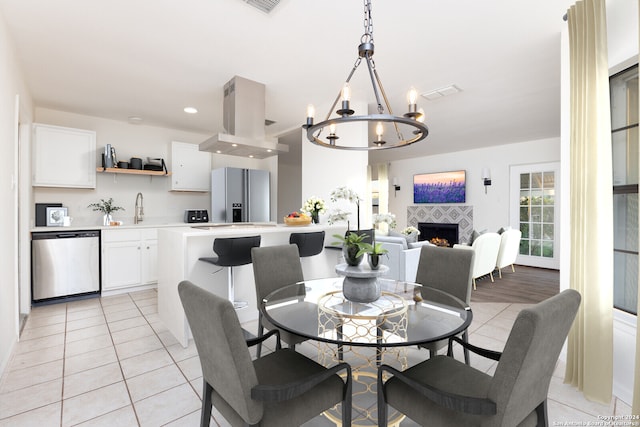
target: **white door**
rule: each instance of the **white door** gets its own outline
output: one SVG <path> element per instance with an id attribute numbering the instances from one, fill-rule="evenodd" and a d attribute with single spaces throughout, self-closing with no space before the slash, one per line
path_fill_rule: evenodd
<path id="1" fill-rule="evenodd" d="M 510 166 L 510 223 L 521 230 L 522 234 L 519 253 L 516 263 L 530 266 L 559 269 L 560 207 L 560 166 L 559 162 L 550 163 Z"/>

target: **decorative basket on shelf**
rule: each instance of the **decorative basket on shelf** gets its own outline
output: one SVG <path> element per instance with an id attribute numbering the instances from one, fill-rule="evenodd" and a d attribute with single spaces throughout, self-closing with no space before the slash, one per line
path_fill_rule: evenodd
<path id="1" fill-rule="evenodd" d="M 291 216 L 284 217 L 284 223 L 289 226 L 305 226 L 310 224 L 312 220 L 313 219 L 309 216 L 302 214 L 300 216 L 296 217 L 289 217 Z"/>

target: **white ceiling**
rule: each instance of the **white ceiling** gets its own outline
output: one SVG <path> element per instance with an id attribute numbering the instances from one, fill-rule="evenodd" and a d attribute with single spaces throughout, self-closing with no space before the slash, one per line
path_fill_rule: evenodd
<path id="1" fill-rule="evenodd" d="M 7 24 L 36 105 L 44 107 L 126 121 L 129 116 L 139 116 L 148 124 L 212 134 L 222 131 L 222 87 L 234 74 L 266 84 L 266 118 L 277 122 L 266 129 L 269 136 L 278 136 L 298 128 L 305 120 L 307 103 L 315 103 L 319 116 L 325 114 L 357 58 L 357 46 L 363 33 L 363 0 L 284 0 L 268 15 L 239 0 L 125 0 L 94 1 L 80 0 L 0 0 L 0 11 Z M 376 67 L 397 115 L 406 109 L 406 91 L 412 86 L 422 93 L 454 84 L 464 91 L 435 101 L 418 100 L 425 111 L 430 132 L 428 139 L 410 147 L 373 154 L 391 160 L 558 136 L 560 131 L 560 32 L 566 24 L 561 18 L 574 0 L 372 0 Z M 374 102 L 363 63 L 353 80 L 353 97 Z M 191 116 L 181 110 L 186 106 L 198 107 L 199 113 Z"/>

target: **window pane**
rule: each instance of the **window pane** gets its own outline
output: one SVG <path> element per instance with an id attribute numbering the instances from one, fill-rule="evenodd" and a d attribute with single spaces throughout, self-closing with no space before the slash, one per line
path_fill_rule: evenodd
<path id="1" fill-rule="evenodd" d="M 546 223 L 553 223 L 554 221 L 554 208 L 552 207 L 544 207 L 543 210 L 543 216 L 542 221 Z"/>
<path id="2" fill-rule="evenodd" d="M 543 204 L 546 205 L 554 205 L 555 203 L 555 190 L 544 190 L 543 195 Z"/>
<path id="3" fill-rule="evenodd" d="M 530 249 L 532 257 L 533 256 L 541 256 L 542 254 L 541 245 L 540 241 L 534 240 L 532 240 L 530 244 Z"/>
<path id="4" fill-rule="evenodd" d="M 524 238 L 529 238 L 529 224 L 527 223 L 521 223 L 520 226 L 520 230 L 522 234 L 521 238 L 526 239 Z"/>
<path id="5" fill-rule="evenodd" d="M 542 188 L 542 181 L 543 183 L 542 176 L 542 172 L 538 172 L 536 173 L 532 173 L 531 176 L 531 187 L 537 189 Z"/>
<path id="6" fill-rule="evenodd" d="M 523 206 L 528 206 L 530 203 L 530 194 L 529 190 L 522 190 L 520 193 L 520 205 Z"/>
<path id="7" fill-rule="evenodd" d="M 520 210 L 520 221 L 523 222 L 528 222 L 529 220 L 529 208 L 527 207 L 521 207 Z"/>
<path id="8" fill-rule="evenodd" d="M 529 255 L 529 240 L 527 239 L 521 239 L 520 244 L 520 249 L 519 253 L 523 255 Z"/>
<path id="9" fill-rule="evenodd" d="M 532 224 L 531 225 L 531 238 L 534 239 L 540 239 L 542 238 L 541 231 L 541 224 L 538 224 L 534 223 Z"/>
<path id="10" fill-rule="evenodd" d="M 543 224 L 542 228 L 543 232 L 543 236 L 541 237 L 545 240 L 548 240 L 553 241 L 554 239 L 554 225 L 552 224 Z"/>
<path id="11" fill-rule="evenodd" d="M 542 198 L 543 192 L 540 190 L 532 190 L 531 193 L 531 205 L 535 205 L 538 206 L 542 205 Z"/>
<path id="12" fill-rule="evenodd" d="M 638 184 L 638 127 L 612 132 L 612 149 L 613 171 L 613 184 L 617 185 Z"/>
<path id="13" fill-rule="evenodd" d="M 531 210 L 531 221 L 534 222 L 541 222 L 542 220 L 542 208 L 540 207 L 532 207 Z"/>
<path id="14" fill-rule="evenodd" d="M 614 194 L 613 199 L 613 231 L 614 249 L 627 251 L 638 252 L 638 193 L 634 194 Z"/>
<path id="15" fill-rule="evenodd" d="M 554 189 L 555 187 L 555 176 L 554 172 L 550 171 L 551 172 L 544 172 L 543 177 L 543 187 L 546 189 Z"/>
<path id="16" fill-rule="evenodd" d="M 638 123 L 638 67 L 635 66 L 614 76 L 610 79 L 611 107 L 611 118 L 613 130 L 632 124 Z"/>
<path id="17" fill-rule="evenodd" d="M 523 189 L 529 189 L 530 187 L 530 174 L 520 174 L 520 188 Z"/>
<path id="18" fill-rule="evenodd" d="M 637 315 L 638 287 L 638 255 L 614 252 L 614 307 L 618 308 Z"/>
<path id="19" fill-rule="evenodd" d="M 542 256 L 545 257 L 551 258 L 554 256 L 553 251 L 553 242 L 543 241 L 542 244 Z"/>

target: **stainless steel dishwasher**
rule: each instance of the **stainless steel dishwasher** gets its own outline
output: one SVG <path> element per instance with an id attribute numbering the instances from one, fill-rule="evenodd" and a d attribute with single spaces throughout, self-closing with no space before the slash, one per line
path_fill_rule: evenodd
<path id="1" fill-rule="evenodd" d="M 53 232 L 32 232 L 32 302 L 51 301 L 75 296 L 96 294 L 100 293 L 100 230 L 89 230 L 85 231 Z"/>

